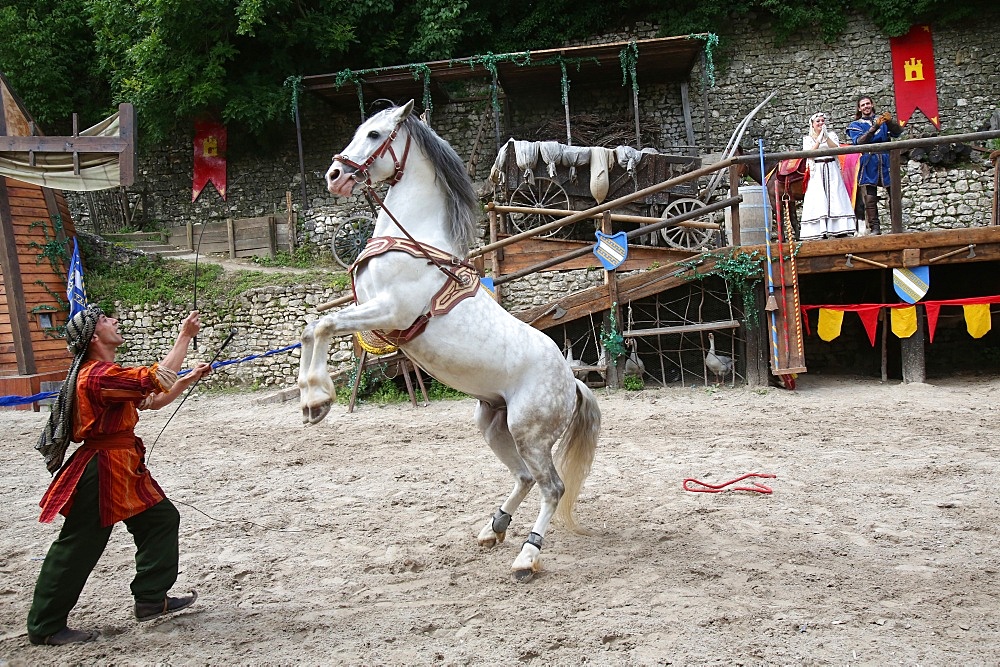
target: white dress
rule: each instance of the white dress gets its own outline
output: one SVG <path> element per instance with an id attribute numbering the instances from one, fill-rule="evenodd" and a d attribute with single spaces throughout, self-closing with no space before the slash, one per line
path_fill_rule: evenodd
<path id="1" fill-rule="evenodd" d="M 834 155 L 813 160 L 808 159 L 809 175 L 807 189 L 804 196 L 800 230 L 800 240 L 811 240 L 837 236 L 854 236 L 857 231 L 857 220 L 842 175 L 838 159 Z M 816 150 L 816 140 L 807 134 L 803 139 L 803 150 Z M 840 144 L 836 133 L 828 130 L 827 135 L 835 144 Z"/>

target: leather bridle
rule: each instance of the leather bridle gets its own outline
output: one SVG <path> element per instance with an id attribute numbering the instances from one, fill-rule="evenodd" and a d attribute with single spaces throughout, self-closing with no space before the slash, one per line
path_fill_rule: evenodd
<path id="1" fill-rule="evenodd" d="M 414 243 L 428 260 L 432 264 L 449 278 L 459 284 L 464 284 L 463 280 L 455 272 L 433 257 L 424 249 L 422 244 L 414 238 L 396 218 L 376 192 L 369 173 L 370 166 L 387 153 L 392 157 L 394 164 L 394 172 L 386 181 L 391 186 L 396 185 L 402 178 L 411 143 L 411 134 L 407 131 L 405 145 L 401 160 L 397 156 L 392 146 L 405 119 L 398 123 L 389 134 L 363 162 L 359 163 L 342 154 L 334 155 L 334 160 L 355 168 L 355 172 L 352 176 L 356 182 L 363 186 L 369 199 L 377 204 L 410 241 Z M 458 258 L 453 258 L 453 264 L 458 264 L 463 261 Z"/>
<path id="2" fill-rule="evenodd" d="M 406 162 L 410 148 L 411 140 L 411 135 L 407 133 L 402 159 L 398 158 L 392 146 L 402 124 L 401 120 L 364 162 L 359 163 L 342 154 L 335 155 L 333 159 L 356 169 L 352 177 L 359 183 L 369 188 L 373 187 L 369 172 L 371 165 L 387 153 L 392 157 L 394 165 L 394 171 L 392 175 L 387 181 L 390 186 L 397 184 L 403 176 Z"/>

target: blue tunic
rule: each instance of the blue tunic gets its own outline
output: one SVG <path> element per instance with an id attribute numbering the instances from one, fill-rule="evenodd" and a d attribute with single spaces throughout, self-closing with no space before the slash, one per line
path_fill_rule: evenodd
<path id="1" fill-rule="evenodd" d="M 890 182 L 889 157 L 888 153 L 872 153 L 861 154 L 860 163 L 859 185 L 880 185 L 888 188 Z M 869 119 L 861 118 L 849 124 L 846 131 L 853 144 L 858 145 L 860 137 L 873 127 L 875 118 Z M 890 142 L 891 138 L 900 136 L 901 130 L 895 133 L 889 128 L 890 123 L 886 122 L 877 128 L 868 143 Z"/>

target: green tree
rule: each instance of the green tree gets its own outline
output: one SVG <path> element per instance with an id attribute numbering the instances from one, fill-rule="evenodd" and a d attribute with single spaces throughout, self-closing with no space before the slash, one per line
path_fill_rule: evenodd
<path id="1" fill-rule="evenodd" d="M 125 100 L 136 105 L 142 141 L 158 141 L 199 116 L 212 115 L 227 123 L 233 131 L 266 138 L 279 123 L 287 124 L 291 90 L 281 84 L 290 76 L 333 72 L 494 53 L 550 48 L 641 21 L 659 24 L 661 36 L 711 31 L 724 35 L 734 20 L 770 26 L 778 40 L 804 30 L 827 41 L 835 40 L 852 12 L 866 13 L 887 37 L 905 33 L 913 23 L 931 21 L 939 25 L 974 17 L 998 17 L 995 0 L 867 0 L 834 0 L 806 5 L 797 0 L 545 0 L 424 0 L 417 2 L 395 0 L 7 0 L 0 10 L 0 66 L 46 131 L 66 129 L 71 110 L 94 122 Z"/>
<path id="2" fill-rule="evenodd" d="M 47 134 L 68 133 L 72 126 L 72 112 L 78 112 L 81 124 L 88 125 L 106 116 L 110 102 L 109 87 L 95 66 L 93 34 L 87 24 L 82 2 L 78 0 L 5 0 L 0 9 L 0 68 L 35 120 Z"/>

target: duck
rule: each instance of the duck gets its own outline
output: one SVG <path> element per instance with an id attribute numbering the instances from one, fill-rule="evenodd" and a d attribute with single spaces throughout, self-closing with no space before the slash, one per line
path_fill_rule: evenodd
<path id="1" fill-rule="evenodd" d="M 725 379 L 727 375 L 733 371 L 734 362 L 731 357 L 717 354 L 715 348 L 714 334 L 709 332 L 708 337 L 710 344 L 709 350 L 705 353 L 705 363 L 706 369 L 715 375 L 717 384 L 721 384 Z"/>

